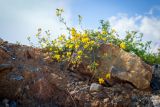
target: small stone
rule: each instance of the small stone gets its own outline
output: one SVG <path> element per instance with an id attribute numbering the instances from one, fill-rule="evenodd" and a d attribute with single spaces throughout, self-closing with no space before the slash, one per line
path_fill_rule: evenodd
<path id="1" fill-rule="evenodd" d="M 160 79 L 160 64 L 156 64 L 152 67 L 153 69 L 152 68 L 153 72 L 153 73 L 155 77 L 159 77 Z"/>
<path id="2" fill-rule="evenodd" d="M 8 104 L 9 100 L 7 99 L 5 99 L 1 102 L 3 102 L 3 104 Z"/>
<path id="3" fill-rule="evenodd" d="M 102 85 L 96 83 L 92 83 L 90 87 L 90 91 L 93 92 L 97 91 L 101 91 L 103 87 L 102 86 Z"/>
<path id="4" fill-rule="evenodd" d="M 8 105 L 9 101 L 8 99 L 5 99 L 1 102 L 6 106 L 4 107 L 9 107 L 9 103 Z"/>
<path id="5" fill-rule="evenodd" d="M 158 77 L 154 74 L 152 77 L 151 84 L 152 91 L 155 91 L 160 90 L 160 78 Z"/>
<path id="6" fill-rule="evenodd" d="M 12 56 L 12 60 L 15 60 L 17 58 L 13 57 Z"/>
<path id="7" fill-rule="evenodd" d="M 25 87 L 28 91 L 30 89 L 29 86 L 30 85 L 26 85 Z"/>
<path id="8" fill-rule="evenodd" d="M 74 89 L 73 91 L 70 92 L 70 95 L 73 95 L 77 93 Z"/>
<path id="9" fill-rule="evenodd" d="M 105 98 L 103 101 L 104 103 L 108 103 L 109 102 L 109 98 Z"/>
<path id="10" fill-rule="evenodd" d="M 99 107 L 100 103 L 99 101 L 94 101 L 93 103 L 92 101 L 91 107 Z"/>
<path id="11" fill-rule="evenodd" d="M 156 95 L 153 95 L 151 98 L 151 99 L 153 103 L 154 107 L 160 107 L 160 96 Z"/>

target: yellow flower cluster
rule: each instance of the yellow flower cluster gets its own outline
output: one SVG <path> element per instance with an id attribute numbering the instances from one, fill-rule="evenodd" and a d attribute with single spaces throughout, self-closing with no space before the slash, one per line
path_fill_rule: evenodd
<path id="1" fill-rule="evenodd" d="M 76 31 L 75 28 L 72 28 L 71 31 L 71 35 L 74 36 L 76 35 Z"/>
<path id="2" fill-rule="evenodd" d="M 108 32 L 104 30 L 100 31 L 102 32 L 97 32 L 97 37 L 93 37 L 89 31 L 85 31 L 81 32 L 78 31 L 74 28 L 72 28 L 68 31 L 71 33 L 69 33 L 70 35 L 68 39 L 67 40 L 65 35 L 61 35 L 54 41 L 54 45 L 56 48 L 57 49 L 49 48 L 51 49 L 49 50 L 54 52 L 53 58 L 59 61 L 66 60 L 71 62 L 72 63 L 77 64 L 81 62 L 83 57 L 88 58 L 90 58 L 85 56 L 89 56 L 84 53 L 84 51 L 89 52 L 91 52 L 95 47 L 99 47 L 100 45 L 99 40 L 104 41 L 106 44 L 107 37 L 106 39 L 106 34 L 108 34 Z M 95 68 L 94 66 L 93 68 Z"/>
<path id="3" fill-rule="evenodd" d="M 107 73 L 105 77 L 107 78 L 105 79 L 110 79 L 111 77 L 110 73 Z"/>
<path id="4" fill-rule="evenodd" d="M 110 73 L 107 73 L 105 76 L 105 78 L 104 80 L 103 78 L 99 78 L 98 80 L 99 84 L 105 84 L 105 79 L 107 79 L 109 79 L 107 80 L 111 79 L 111 77 Z"/>
<path id="5" fill-rule="evenodd" d="M 85 43 L 89 42 L 89 38 L 87 36 L 86 38 L 82 38 L 82 42 Z"/>
<path id="6" fill-rule="evenodd" d="M 67 52 L 67 57 L 70 57 L 71 56 L 71 52 Z"/>
<path id="7" fill-rule="evenodd" d="M 102 30 L 101 34 L 106 35 L 104 34 L 108 34 L 108 32 L 104 30 Z"/>
<path id="8" fill-rule="evenodd" d="M 99 34 L 97 38 L 100 40 L 106 41 L 108 39 L 105 37 L 102 36 L 104 35 Z"/>
<path id="9" fill-rule="evenodd" d="M 106 81 L 102 78 L 100 78 L 98 79 L 99 83 L 100 84 L 104 84 L 105 82 Z"/>
<path id="10" fill-rule="evenodd" d="M 126 45 L 125 42 L 122 42 L 120 45 L 120 46 L 122 49 L 126 49 Z"/>
<path id="11" fill-rule="evenodd" d="M 54 58 L 58 61 L 60 61 L 60 56 L 61 55 L 57 54 L 53 56 L 55 57 Z"/>

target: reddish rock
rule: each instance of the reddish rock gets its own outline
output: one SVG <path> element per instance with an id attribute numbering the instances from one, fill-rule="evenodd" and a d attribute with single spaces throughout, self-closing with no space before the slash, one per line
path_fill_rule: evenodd
<path id="1" fill-rule="evenodd" d="M 98 71 L 96 74 L 87 68 L 88 63 L 88 59 L 85 59 L 83 60 L 81 65 L 77 68 L 76 67 L 77 71 L 78 71 L 84 74 L 96 75 L 95 76 L 96 78 L 100 77 L 104 77 L 105 79 L 105 74 L 107 73 L 111 73 L 112 78 L 111 82 L 115 81 L 114 80 L 114 78 L 116 78 L 120 80 L 129 82 L 139 89 L 146 89 L 150 88 L 150 84 L 152 76 L 151 66 L 145 63 L 138 57 L 137 56 L 130 53 L 128 53 L 117 46 L 109 44 L 104 44 L 100 46 L 96 53 L 96 57 L 97 63 L 100 65 L 97 67 L 97 71 Z"/>

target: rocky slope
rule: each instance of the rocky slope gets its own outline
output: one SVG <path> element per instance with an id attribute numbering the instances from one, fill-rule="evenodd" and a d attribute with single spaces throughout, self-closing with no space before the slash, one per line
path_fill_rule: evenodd
<path id="1" fill-rule="evenodd" d="M 108 86 L 103 86 L 98 84 L 97 79 L 91 79 L 92 75 L 86 68 L 85 70 L 85 62 L 80 66 L 76 69 L 67 68 L 66 63 L 60 63 L 51 60 L 49 53 L 45 53 L 40 49 L 22 45 L 11 44 L 0 39 L 0 107 L 64 107 L 127 107 L 153 107 L 151 106 L 160 107 L 160 96 L 158 91 L 153 92 L 153 87 L 157 86 L 157 79 L 151 82 L 152 76 L 152 72 L 150 66 L 146 64 L 137 57 L 121 50 L 117 47 L 106 45 L 99 50 L 99 55 L 103 54 L 107 54 L 114 57 L 114 61 L 107 57 L 103 58 L 99 58 L 99 63 L 101 63 L 100 70 L 106 71 L 105 66 L 109 67 L 113 77 Z M 152 90 L 150 86 L 150 82 L 152 87 Z M 107 52 L 110 48 L 111 51 Z M 91 75 L 86 75 L 90 73 Z M 157 90 L 160 88 L 155 88 Z"/>

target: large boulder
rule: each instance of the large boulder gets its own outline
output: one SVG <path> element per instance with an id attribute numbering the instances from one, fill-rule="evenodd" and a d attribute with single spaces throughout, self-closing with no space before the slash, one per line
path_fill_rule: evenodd
<path id="1" fill-rule="evenodd" d="M 100 48 L 96 51 L 95 56 L 96 54 L 96 59 L 99 65 L 98 64 L 97 70 L 98 74 L 97 72 L 96 78 L 101 77 L 105 77 L 106 72 L 107 73 L 111 73 L 112 80 L 114 78 L 115 78 L 119 80 L 126 81 L 130 83 L 139 89 L 149 89 L 150 87 L 150 83 L 152 76 L 151 66 L 150 66 L 142 61 L 139 57 L 134 54 L 129 53 L 116 46 L 112 44 L 104 44 L 100 46 Z M 93 71 L 92 73 L 88 68 L 87 70 L 87 65 L 89 61 L 85 59 L 82 63 L 77 69 L 79 72 L 87 74 L 87 73 L 91 75 L 95 75 Z"/>

